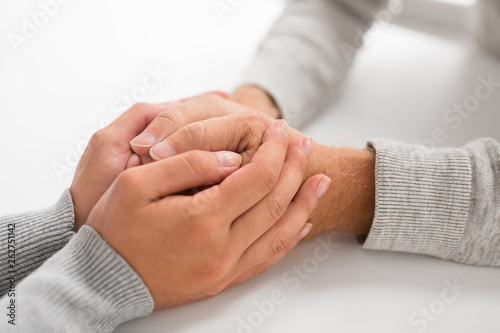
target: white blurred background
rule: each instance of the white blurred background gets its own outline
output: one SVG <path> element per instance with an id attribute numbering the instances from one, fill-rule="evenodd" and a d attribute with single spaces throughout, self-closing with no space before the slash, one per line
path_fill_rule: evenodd
<path id="1" fill-rule="evenodd" d="M 239 74 L 250 60 L 255 49 L 283 7 L 283 1 L 256 0 L 244 2 L 222 22 L 210 1 L 189 0 L 172 2 L 156 0 L 134 1 L 113 0 L 95 1 L 71 1 L 61 6 L 56 15 L 27 42 L 20 45 L 17 53 L 9 40 L 9 33 L 21 34 L 25 18 L 30 20 L 42 10 L 38 1 L 9 1 L 0 3 L 0 113 L 0 149 L 4 155 L 0 176 L 0 205 L 2 213 L 22 211 L 28 208 L 44 207 L 56 200 L 62 190 L 70 184 L 71 174 L 63 171 L 62 179 L 52 170 L 60 165 L 72 166 L 74 152 L 78 153 L 81 140 L 89 139 L 87 133 L 99 127 L 102 121 L 111 120 L 117 117 L 115 110 L 131 103 L 121 95 L 128 95 L 132 101 L 162 102 L 215 89 L 230 90 L 237 84 Z M 163 73 L 155 89 L 141 89 L 143 79 L 149 75 L 148 69 Z"/>

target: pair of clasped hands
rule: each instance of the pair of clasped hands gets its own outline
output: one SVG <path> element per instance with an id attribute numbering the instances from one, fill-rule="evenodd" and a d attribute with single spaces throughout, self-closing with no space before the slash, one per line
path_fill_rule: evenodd
<path id="1" fill-rule="evenodd" d="M 107 127 L 95 133 L 82 157 L 70 189 L 75 207 L 75 232 L 85 225 L 94 228 L 138 273 L 150 291 L 157 310 L 211 297 L 232 286 L 243 282 L 265 271 L 279 261 L 307 235 L 312 226 L 307 221 L 330 185 L 330 179 L 324 175 L 306 176 L 313 143 L 311 139 L 288 127 L 284 120 L 277 120 L 232 101 L 225 93 L 211 93 L 173 103 L 157 104 L 137 104 Z M 179 194 L 195 188 L 207 188 L 192 195 Z"/>

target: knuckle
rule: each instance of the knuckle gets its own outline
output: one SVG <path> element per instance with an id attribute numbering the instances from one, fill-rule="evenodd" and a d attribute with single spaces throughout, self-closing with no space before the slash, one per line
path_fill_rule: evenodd
<path id="1" fill-rule="evenodd" d="M 257 112 L 252 111 L 248 110 L 244 111 L 239 115 L 249 121 L 258 121 L 260 117 Z"/>
<path id="2" fill-rule="evenodd" d="M 203 215 L 208 211 L 209 211 L 211 203 L 213 203 L 216 198 L 220 195 L 220 189 L 217 185 L 210 188 L 195 194 L 192 198 L 192 209 L 198 213 L 198 214 Z M 216 219 L 221 212 L 215 212 L 214 217 L 215 215 Z"/>
<path id="3" fill-rule="evenodd" d="M 313 212 L 316 206 L 317 205 L 313 199 L 309 198 L 304 200 L 304 211 L 307 219 L 308 218 L 309 218 Z"/>
<path id="4" fill-rule="evenodd" d="M 294 169 L 302 176 L 306 173 L 308 165 L 309 158 L 304 151 L 300 150 L 299 153 L 296 158 L 290 160 L 292 164 Z"/>
<path id="5" fill-rule="evenodd" d="M 300 196 L 302 197 L 296 199 L 296 203 L 297 203 L 300 210 L 303 215 L 305 220 L 306 220 L 310 217 L 317 205 L 319 201 L 316 196 L 312 196 L 308 195 L 310 196 Z"/>
<path id="6" fill-rule="evenodd" d="M 256 112 L 252 111 L 246 111 L 241 113 L 241 117 L 245 118 L 244 127 L 248 132 L 255 133 L 255 130 L 260 128 L 264 128 L 266 124 L 266 119 L 260 114 Z"/>
<path id="7" fill-rule="evenodd" d="M 264 274 L 264 273 L 268 271 L 271 266 L 271 265 L 267 263 L 264 263 L 260 265 L 255 269 L 255 276 Z"/>
<path id="8" fill-rule="evenodd" d="M 195 205 L 194 202 L 189 202 L 189 201 L 182 205 L 179 205 L 179 213 L 181 221 L 188 226 L 197 223 L 202 218 L 202 214 L 203 210 L 200 207 L 200 205 Z"/>
<path id="9" fill-rule="evenodd" d="M 135 173 L 133 169 L 123 171 L 117 178 L 117 183 L 123 191 L 127 192 L 128 191 L 135 190 L 141 188 L 140 179 Z"/>
<path id="10" fill-rule="evenodd" d="M 244 166 L 250 163 L 257 150 L 257 147 L 249 147 L 249 148 L 240 153 L 242 160 L 241 166 Z"/>
<path id="11" fill-rule="evenodd" d="M 298 167 L 299 174 L 298 175 L 299 180 L 303 182 L 305 181 L 304 178 L 306 176 L 308 168 L 308 157 L 306 156 L 297 164 L 299 164 Z"/>
<path id="12" fill-rule="evenodd" d="M 170 126 L 174 128 L 175 128 L 181 124 L 183 119 L 183 114 L 180 110 L 181 106 L 180 107 L 167 110 L 163 111 L 159 114 L 158 114 L 157 118 L 160 119 L 165 122 Z"/>
<path id="13" fill-rule="evenodd" d="M 101 145 L 106 135 L 106 128 L 96 131 L 93 135 L 92 135 L 89 141 L 89 144 L 94 147 L 97 147 Z"/>
<path id="14" fill-rule="evenodd" d="M 217 268 L 215 273 L 217 273 L 218 274 L 214 275 L 214 279 L 212 280 L 208 283 L 207 293 L 210 297 L 216 296 L 225 290 L 229 284 L 226 277 L 228 269 L 227 271 L 227 266 L 222 266 L 221 264 L 221 266 Z"/>
<path id="15" fill-rule="evenodd" d="M 267 192 L 271 191 L 276 185 L 278 180 L 278 172 L 276 172 L 275 168 L 274 168 L 270 166 L 266 166 L 261 170 L 260 179 L 262 184 L 262 188 Z"/>
<path id="16" fill-rule="evenodd" d="M 228 270 L 228 266 L 225 260 L 222 259 L 217 261 L 213 262 L 206 267 L 205 270 L 204 275 L 207 280 L 207 283 L 213 287 L 219 285 L 221 281 L 223 281 L 224 277 L 225 277 Z"/>
<path id="17" fill-rule="evenodd" d="M 196 150 L 194 151 L 190 151 L 184 154 L 179 155 L 183 162 L 185 168 L 191 175 L 195 177 L 199 176 L 204 175 L 207 169 L 209 170 L 208 166 L 209 166 L 207 159 L 207 154 L 202 151 Z"/>
<path id="18" fill-rule="evenodd" d="M 255 116 L 254 116 L 252 112 L 248 112 L 246 111 L 239 114 L 237 118 L 235 118 L 240 125 L 241 123 L 240 129 L 242 133 L 253 133 L 255 127 L 258 123 Z"/>
<path id="19" fill-rule="evenodd" d="M 206 131 L 205 125 L 201 122 L 197 122 L 187 126 L 184 128 L 186 137 L 186 139 L 190 141 L 196 147 L 198 147 L 205 136 L 205 129 Z"/>
<path id="20" fill-rule="evenodd" d="M 222 279 L 222 280 L 216 282 L 211 285 L 207 290 L 208 295 L 212 297 L 217 295 L 221 293 L 227 287 L 227 283 Z"/>
<path id="21" fill-rule="evenodd" d="M 133 112 L 141 112 L 145 110 L 147 108 L 148 104 L 146 103 L 136 103 L 129 109 Z"/>
<path id="22" fill-rule="evenodd" d="M 273 194 L 269 199 L 268 207 L 269 215 L 273 222 L 275 222 L 281 218 L 285 212 L 288 207 L 288 203 L 282 194 Z"/>
<path id="23" fill-rule="evenodd" d="M 263 115 L 258 112 L 254 111 L 245 111 L 240 114 L 237 124 L 237 129 L 241 138 L 241 144 L 244 150 L 249 149 L 257 149 L 262 144 L 265 133 L 270 124 L 270 120 Z"/>
<path id="24" fill-rule="evenodd" d="M 248 119 L 259 122 L 263 122 L 261 121 L 265 119 L 265 116 L 261 113 L 257 111 L 250 110 L 246 110 L 241 113 L 242 116 Z"/>
<path id="25" fill-rule="evenodd" d="M 287 247 L 288 242 L 288 238 L 286 234 L 283 232 L 275 232 L 271 239 L 269 253 L 271 258 L 278 255 L 282 253 Z"/>
<path id="26" fill-rule="evenodd" d="M 193 228 L 193 239 L 196 239 L 197 244 L 202 244 L 206 247 L 216 247 L 220 246 L 221 238 L 220 220 L 217 214 L 211 214 L 207 218 L 207 213 L 210 212 L 210 206 L 212 201 L 204 194 L 205 190 L 192 196 L 186 196 L 183 203 L 179 206 L 178 213 L 181 222 L 185 224 L 190 228 Z"/>
<path id="27" fill-rule="evenodd" d="M 197 221 L 199 217 L 198 211 L 199 210 L 195 208 L 195 206 L 189 204 L 185 204 L 183 205 L 179 205 L 179 214 L 182 222 L 187 225 L 191 225 Z"/>
<path id="28" fill-rule="evenodd" d="M 206 155 L 203 151 L 195 150 L 193 151 L 188 152 L 185 154 L 181 155 L 187 165 L 194 170 L 197 174 L 202 172 L 201 168 L 205 165 L 206 161 Z"/>

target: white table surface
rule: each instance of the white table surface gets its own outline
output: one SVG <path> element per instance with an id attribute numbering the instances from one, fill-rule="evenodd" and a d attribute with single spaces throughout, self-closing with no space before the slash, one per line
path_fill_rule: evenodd
<path id="1" fill-rule="evenodd" d="M 71 2 L 63 7 L 37 35 L 15 53 L 6 37 L 9 32 L 20 33 L 23 17 L 29 18 L 39 10 L 37 1 L 5 2 L 0 5 L 0 123 L 0 147 L 3 157 L 0 166 L 0 215 L 44 207 L 53 203 L 71 180 L 70 172 L 59 178 L 53 170 L 54 163 L 65 165 L 68 151 L 76 150 L 85 137 L 83 133 L 97 127 L 102 119 L 114 119 L 113 105 L 122 94 L 132 92 L 147 74 L 146 67 L 158 67 L 171 74 L 157 88 L 149 92 L 144 101 L 157 102 L 195 94 L 208 90 L 233 88 L 261 39 L 283 7 L 283 1 L 244 1 L 222 22 L 211 7 L 211 1 L 196 0 L 179 2 L 106 0 L 97 2 Z M 320 239 L 331 244 L 331 253 L 325 252 L 317 239 L 301 245 L 294 252 L 265 274 L 212 299 L 156 313 L 150 317 L 120 326 L 117 332 L 174 332 L 178 333 L 281 332 L 500 332 L 500 269 L 467 266 L 419 255 L 366 251 L 361 249 L 353 237 L 333 234 Z M 411 142 L 429 139 L 434 128 L 441 128 L 448 138 L 441 145 L 456 146 L 483 135 L 499 139 L 500 93 L 496 91 L 456 130 L 443 120 L 444 111 L 474 94 L 478 76 L 500 78 L 500 63 L 477 53 L 471 47 L 394 26 L 387 28 L 363 50 L 339 100 L 303 130 L 321 143 L 362 146 L 369 138 L 382 137 Z M 452 300 L 450 290 L 445 291 L 446 304 L 442 299 L 447 283 L 455 281 L 466 287 Z M 275 292 L 282 295 L 270 313 L 259 311 L 256 303 L 268 305 Z M 430 307 L 430 318 L 425 320 L 418 312 Z M 296 264 L 305 273 L 292 273 Z M 242 321 L 252 326 L 238 329 Z"/>

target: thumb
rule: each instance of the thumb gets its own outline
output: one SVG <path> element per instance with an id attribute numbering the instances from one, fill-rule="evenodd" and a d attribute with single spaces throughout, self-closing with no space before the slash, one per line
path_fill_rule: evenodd
<path id="1" fill-rule="evenodd" d="M 151 200 L 158 200 L 167 196 L 203 186 L 218 184 L 240 167 L 242 160 L 241 156 L 236 153 L 225 151 L 217 152 L 195 151 L 191 151 L 165 160 L 131 169 L 135 173 L 134 178 L 139 179 L 140 188 L 139 190 L 145 192 L 147 198 Z"/>

